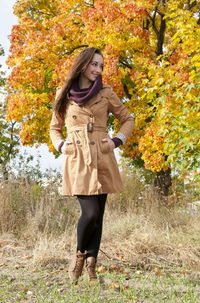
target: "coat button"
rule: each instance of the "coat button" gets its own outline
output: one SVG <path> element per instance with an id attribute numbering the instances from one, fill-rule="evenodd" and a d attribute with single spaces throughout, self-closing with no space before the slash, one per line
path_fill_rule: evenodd
<path id="1" fill-rule="evenodd" d="M 93 145 L 96 143 L 93 141 L 91 141 L 90 144 Z"/>
<path id="2" fill-rule="evenodd" d="M 75 115 L 72 116 L 73 119 L 77 119 L 77 116 Z"/>
<path id="3" fill-rule="evenodd" d="M 93 118 L 93 114 L 90 114 L 90 117 Z"/>
<path id="4" fill-rule="evenodd" d="M 75 142 L 78 144 L 82 143 L 78 140 Z"/>

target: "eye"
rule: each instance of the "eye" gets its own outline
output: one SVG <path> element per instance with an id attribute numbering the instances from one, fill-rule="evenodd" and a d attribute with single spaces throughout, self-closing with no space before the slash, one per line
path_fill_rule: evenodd
<path id="1" fill-rule="evenodd" d="M 98 65 L 98 63 L 96 62 L 91 62 L 91 65 L 97 67 Z M 103 67 L 105 66 L 101 65 L 100 66 L 100 67 L 103 72 Z"/>

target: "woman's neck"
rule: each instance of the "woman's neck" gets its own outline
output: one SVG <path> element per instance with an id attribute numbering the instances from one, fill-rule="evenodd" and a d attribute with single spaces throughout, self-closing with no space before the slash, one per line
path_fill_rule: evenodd
<path id="1" fill-rule="evenodd" d="M 80 76 L 79 81 L 79 85 L 80 89 L 82 89 L 90 87 L 92 83 L 90 80 L 82 76 Z"/>

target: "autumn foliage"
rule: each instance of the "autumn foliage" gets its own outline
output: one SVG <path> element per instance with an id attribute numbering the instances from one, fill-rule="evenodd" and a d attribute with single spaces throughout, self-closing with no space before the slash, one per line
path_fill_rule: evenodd
<path id="1" fill-rule="evenodd" d="M 8 99 L 8 119 L 21 122 L 21 140 L 22 144 L 47 143 L 52 151 L 53 149 L 49 139 L 49 126 L 51 115 L 51 105 L 54 99 L 57 87 L 61 86 L 76 54 L 82 49 L 88 46 L 98 47 L 103 51 L 105 62 L 103 77 L 105 83 L 111 84 L 116 92 L 135 117 L 135 129 L 131 137 L 123 148 L 123 154 L 133 161 L 143 158 L 145 167 L 154 171 L 166 170 L 172 162 L 175 167 L 193 169 L 198 167 L 200 139 L 200 2 L 191 0 L 182 0 L 178 1 L 168 0 L 134 0 L 115 1 L 108 0 L 18 0 L 14 7 L 14 12 L 18 17 L 19 23 L 13 27 L 10 37 L 11 44 L 10 53 L 6 63 L 12 68 L 9 82 L 13 92 Z M 117 130 L 118 125 L 116 120 L 114 124 Z"/>

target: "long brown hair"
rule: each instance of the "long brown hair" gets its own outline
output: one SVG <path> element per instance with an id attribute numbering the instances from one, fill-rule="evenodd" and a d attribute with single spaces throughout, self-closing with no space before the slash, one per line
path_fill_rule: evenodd
<path id="1" fill-rule="evenodd" d="M 64 119 L 65 115 L 66 104 L 68 96 L 68 92 L 69 92 L 71 86 L 75 79 L 77 79 L 81 73 L 85 71 L 92 60 L 95 53 L 99 54 L 103 57 L 102 53 L 101 52 L 98 48 L 93 47 L 89 47 L 81 51 L 75 60 L 67 75 L 67 77 L 65 81 L 57 98 L 56 98 L 53 106 L 53 110 L 54 110 L 56 115 L 62 119 Z"/>

